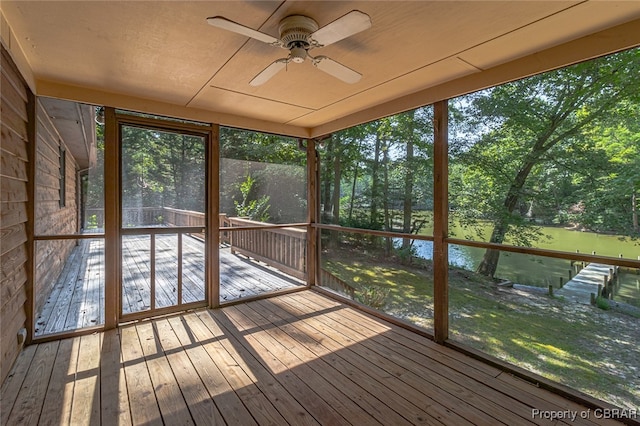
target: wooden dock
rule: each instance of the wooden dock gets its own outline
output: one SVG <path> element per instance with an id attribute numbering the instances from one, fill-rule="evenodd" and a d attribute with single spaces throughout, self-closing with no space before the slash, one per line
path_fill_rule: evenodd
<path id="1" fill-rule="evenodd" d="M 594 263 L 590 263 L 570 280 L 560 289 L 555 291 L 556 295 L 565 297 L 566 299 L 574 301 L 578 303 L 587 304 L 591 304 L 591 294 L 598 295 L 599 286 L 603 288 L 605 276 L 608 281 L 612 270 L 615 270 L 615 267 L 609 265 Z"/>
<path id="2" fill-rule="evenodd" d="M 73 251 L 41 311 L 36 315 L 36 336 L 55 333 L 104 324 L 104 239 L 81 240 Z M 262 263 L 241 255 L 230 254 L 229 248 L 220 248 L 220 303 L 302 285 L 305 283 Z M 149 308 L 150 298 L 150 248 L 148 236 L 125 236 L 123 240 L 122 256 L 123 262 L 123 296 L 122 305 L 124 314 L 143 311 Z M 155 246 L 156 307 L 173 306 L 177 304 L 177 238 L 172 235 L 157 235 Z M 204 244 L 200 239 L 184 236 L 183 243 L 182 303 L 188 303 L 204 300 Z"/>

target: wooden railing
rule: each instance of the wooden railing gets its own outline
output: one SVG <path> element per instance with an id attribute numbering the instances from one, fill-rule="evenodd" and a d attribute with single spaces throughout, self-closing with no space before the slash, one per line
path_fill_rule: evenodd
<path id="1" fill-rule="evenodd" d="M 164 217 L 164 223 L 169 226 L 181 226 L 190 227 L 205 226 L 205 214 L 201 212 L 192 211 L 176 209 L 167 207 L 163 207 Z"/>
<path id="2" fill-rule="evenodd" d="M 221 231 L 221 242 L 228 242 L 232 253 L 239 253 L 263 262 L 292 276 L 301 279 L 306 279 L 306 230 L 291 227 L 279 228 L 268 228 L 269 224 L 252 220 L 221 215 L 220 220 L 221 227 L 252 227 L 253 229 L 230 231 L 224 232 L 224 238 Z M 265 227 L 268 229 L 255 229 L 255 227 Z"/>
<path id="3" fill-rule="evenodd" d="M 248 227 L 253 229 L 229 231 L 222 229 L 220 233 L 220 243 L 230 246 L 232 254 L 238 253 L 253 258 L 292 276 L 301 279 L 306 279 L 306 230 L 292 227 L 269 228 L 270 224 L 237 217 L 229 217 L 225 214 L 219 214 L 219 228 Z M 134 223 L 159 224 L 170 227 L 205 227 L 205 214 L 200 212 L 163 207 L 161 208 L 131 208 L 123 209 L 123 223 Z M 87 214 L 96 214 L 99 222 L 102 218 L 102 209 L 87 210 Z M 189 234 L 198 238 L 204 238 L 204 234 Z M 254 229 L 257 227 L 265 227 L 268 229 Z"/>
<path id="4" fill-rule="evenodd" d="M 163 207 L 164 217 L 164 225 L 171 227 L 205 227 L 205 214 L 201 212 L 192 211 Z M 191 236 L 204 240 L 204 233 L 190 233 Z"/>
<path id="5" fill-rule="evenodd" d="M 330 272 L 323 268 L 321 268 L 320 273 L 321 285 L 330 288 L 339 292 L 347 295 L 353 299 L 355 295 L 355 288 L 347 283 L 343 280 L 337 277 Z"/>

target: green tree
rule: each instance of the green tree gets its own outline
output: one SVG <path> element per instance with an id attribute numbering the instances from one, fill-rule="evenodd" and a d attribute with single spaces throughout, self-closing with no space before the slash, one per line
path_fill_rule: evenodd
<path id="1" fill-rule="evenodd" d="M 569 152 L 580 149 L 585 140 L 584 130 L 599 123 L 611 122 L 611 116 L 624 101 L 637 98 L 640 79 L 640 51 L 635 49 L 500 86 L 470 96 L 458 105 L 468 119 L 467 127 L 458 128 L 455 137 L 466 139 L 466 143 L 458 140 L 452 152 L 454 161 L 463 166 L 465 176 L 455 178 L 452 187 L 464 191 L 464 184 L 469 184 L 475 192 L 475 197 L 470 194 L 460 197 L 452 203 L 463 209 L 476 201 L 480 206 L 475 208 L 486 218 L 493 222 L 493 230 L 488 242 L 502 244 L 508 236 L 517 244 L 527 245 L 541 236 L 539 232 L 526 221 L 522 211 L 539 186 L 545 171 L 550 167 L 561 167 Z M 494 276 L 500 254 L 499 250 L 487 249 L 477 271 L 488 276 Z M 480 135 L 473 138 L 474 132 Z"/>

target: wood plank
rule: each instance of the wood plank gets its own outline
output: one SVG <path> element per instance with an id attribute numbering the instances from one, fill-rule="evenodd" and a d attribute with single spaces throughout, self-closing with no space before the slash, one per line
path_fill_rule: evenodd
<path id="1" fill-rule="evenodd" d="M 71 412 L 71 424 L 98 424 L 100 421 L 100 353 L 102 338 L 103 334 L 91 334 L 80 337 L 80 344 L 76 374 L 76 379 Z"/>
<path id="2" fill-rule="evenodd" d="M 335 340 L 334 332 L 328 328 L 319 324 L 309 315 L 299 316 L 289 313 L 291 319 L 298 318 L 295 325 L 299 332 L 315 337 L 313 340 L 305 339 L 305 345 L 319 357 L 326 357 L 331 360 L 331 365 L 343 374 L 349 377 L 361 386 L 366 391 L 377 398 L 381 404 L 386 404 L 393 412 L 387 411 L 387 417 L 380 417 L 383 424 L 395 424 L 399 422 L 396 416 L 402 416 L 404 422 L 416 424 L 426 424 L 443 421 L 448 418 L 452 420 L 452 424 L 471 424 L 461 417 L 439 409 L 426 397 L 418 398 L 413 398 L 410 392 L 402 392 L 400 384 L 395 378 L 366 359 L 359 356 L 351 350 L 351 346 L 358 343 L 352 340 L 345 345 Z"/>
<path id="3" fill-rule="evenodd" d="M 179 424 L 190 425 L 194 424 L 186 404 L 185 400 L 167 359 L 162 349 L 159 336 L 155 333 L 152 323 L 148 322 L 143 322 L 135 326 L 140 341 L 146 364 L 153 387 L 155 391 L 155 395 L 162 417 L 162 421 L 166 424 Z"/>
<path id="4" fill-rule="evenodd" d="M 510 384 L 515 388 L 520 390 L 525 398 L 529 395 L 534 395 L 543 400 L 551 403 L 540 407 L 536 406 L 535 408 L 553 411 L 567 411 L 579 413 L 586 411 L 586 407 L 572 401 L 568 400 L 557 394 L 545 390 L 505 372 L 498 375 L 498 379 Z M 612 419 L 598 418 L 594 415 L 590 415 L 588 419 L 577 419 L 571 422 L 573 424 L 579 424 L 590 425 L 594 424 L 601 425 L 616 425 L 620 423 Z"/>
<path id="5" fill-rule="evenodd" d="M 3 227 L 9 227 L 21 223 L 27 222 L 27 210 L 25 202 L 3 202 L 0 206 L 0 219 Z"/>
<path id="6" fill-rule="evenodd" d="M 429 353 L 431 357 L 435 357 L 440 362 L 446 363 L 452 356 L 460 365 L 461 370 L 468 371 L 472 371 L 481 376 L 497 377 L 502 371 L 483 362 L 447 348 L 432 341 L 418 334 L 406 329 L 390 323 L 383 322 L 378 318 L 357 309 L 353 309 L 343 312 L 359 324 L 368 327 L 374 331 L 382 332 L 390 330 L 394 332 L 388 336 L 398 343 L 410 348 L 414 348 L 420 352 Z M 312 291 L 301 294 L 301 298 L 309 300 L 308 306 L 313 306 L 315 310 L 319 307 L 330 309 L 343 306 L 340 302 Z"/>
<path id="7" fill-rule="evenodd" d="M 378 421 L 384 420 L 392 424 L 410 424 L 407 420 L 394 411 L 382 401 L 366 391 L 354 377 L 348 374 L 344 375 L 334 367 L 334 357 L 330 355 L 326 356 L 318 356 L 317 353 L 324 353 L 320 345 L 327 337 L 316 330 L 301 323 L 295 323 L 288 312 L 276 312 L 265 309 L 281 319 L 273 322 L 282 330 L 297 341 L 298 345 L 289 345 L 290 350 L 295 351 L 308 365 L 336 385 L 349 398 Z M 256 305 L 264 306 L 269 305 L 270 301 L 259 301 L 251 303 L 252 307 Z"/>
<path id="8" fill-rule="evenodd" d="M 7 178 L 3 178 L 0 182 L 0 196 L 3 202 L 26 202 L 27 186 L 26 182 L 21 180 L 11 179 Z"/>
<path id="9" fill-rule="evenodd" d="M 242 359 L 232 346 L 222 344 L 227 339 L 217 326 L 212 324 L 212 318 L 205 312 L 184 315 L 188 327 L 194 335 L 196 339 L 203 343 L 205 349 L 218 368 L 222 371 L 230 386 L 253 416 L 258 424 L 270 424 L 277 425 L 286 424 L 286 421 L 267 396 L 257 386 L 257 380 L 250 369 L 246 367 Z"/>
<path id="10" fill-rule="evenodd" d="M 58 278 L 54 286 L 49 291 L 49 295 L 43 303 L 38 300 L 44 298 L 47 293 L 37 290 L 35 295 L 37 299 L 36 308 L 36 335 L 59 332 L 65 329 L 66 320 L 69 315 L 71 302 L 76 289 L 77 271 L 73 269 L 74 261 L 73 263 L 74 256 L 77 256 L 77 247 L 69 258 Z"/>
<path id="11" fill-rule="evenodd" d="M 0 128 L 1 148 L 4 153 L 8 153 L 26 162 L 28 161 L 27 145 L 28 145 L 26 126 L 23 126 L 17 131 L 7 126 L 4 122 L 0 121 Z"/>
<path id="12" fill-rule="evenodd" d="M 275 341 L 266 331 L 260 331 L 260 327 L 246 316 L 236 307 L 224 308 L 222 315 L 216 315 L 217 320 L 236 338 L 248 353 L 252 354 L 265 369 L 275 373 L 275 377 L 320 424 L 342 424 L 347 420 L 316 392 L 323 392 L 324 396 L 334 401 L 336 398 L 329 398 L 329 386 L 323 379 L 308 385 L 298 374 L 302 373 L 285 374 L 291 365 L 297 367 L 301 364 L 300 360 L 284 348 L 281 342 Z"/>
<path id="13" fill-rule="evenodd" d="M 0 329 L 0 335 L 3 342 L 10 343 L 17 346 L 17 342 L 16 338 L 17 332 L 22 326 L 25 318 L 24 310 L 24 306 L 27 301 L 27 297 L 26 292 L 21 291 L 16 293 L 9 301 L 3 305 L 0 311 L 0 318 L 2 321 L 2 326 Z"/>
<path id="14" fill-rule="evenodd" d="M 82 261 L 81 271 L 85 285 L 86 292 L 86 296 L 83 308 L 85 312 L 83 327 L 91 327 L 97 325 L 104 324 L 104 303 L 105 287 L 106 283 L 104 273 L 104 239 L 98 239 L 94 240 L 84 240 L 85 249 L 83 250 L 83 254 L 86 259 Z"/>
<path id="15" fill-rule="evenodd" d="M 195 424 L 201 424 L 224 425 L 226 424 L 218 408 L 214 403 L 207 389 L 199 376 L 197 371 L 182 347 L 182 345 L 175 332 L 172 323 L 166 319 L 155 320 L 153 324 L 163 350 L 170 365 Z M 182 324 L 176 324 L 179 328 Z"/>
<path id="16" fill-rule="evenodd" d="M 24 103 L 27 103 L 27 90 L 23 81 L 22 77 L 15 67 L 11 59 L 2 55 L 2 65 L 0 69 L 4 78 L 6 79 L 6 83 L 12 87 L 20 97 Z"/>
<path id="17" fill-rule="evenodd" d="M 11 178 L 22 181 L 27 181 L 27 164 L 25 160 L 11 154 L 6 151 L 2 150 L 0 153 L 0 175 L 4 178 Z"/>
<path id="18" fill-rule="evenodd" d="M 7 425 L 9 416 L 13 408 L 19 392 L 26 377 L 36 352 L 37 345 L 30 345 L 24 349 L 4 381 L 0 390 L 0 416 L 0 424 Z"/>
<path id="19" fill-rule="evenodd" d="M 503 372 L 480 361 L 436 344 L 409 331 L 393 325 L 382 325 L 380 321 L 369 317 L 366 313 L 350 309 L 339 312 L 341 320 L 350 320 L 359 325 L 366 325 L 370 327 L 373 333 L 384 333 L 392 339 L 375 338 L 376 342 L 392 350 L 403 349 L 398 351 L 408 358 L 428 369 L 450 377 L 468 389 L 478 394 L 484 395 L 500 406 L 513 412 L 528 420 L 540 424 L 546 424 L 545 419 L 531 419 L 531 408 L 559 411 L 570 409 L 566 407 L 554 406 L 534 395 L 523 395 L 515 387 L 501 383 L 495 378 Z M 307 308 L 313 310 L 317 309 L 317 303 L 321 303 L 324 297 L 316 294 L 304 294 L 297 300 L 307 303 Z M 584 424 L 582 419 L 577 419 L 577 424 Z M 577 403 L 572 409 L 579 409 Z M 328 306 L 334 306 L 332 300 Z M 447 367 L 452 370 L 442 370 Z M 391 329 L 394 333 L 387 333 Z M 420 340 L 428 345 L 421 344 Z"/>
<path id="20" fill-rule="evenodd" d="M 273 353 L 277 353 L 278 359 L 290 370 L 311 386 L 314 390 L 348 422 L 355 425 L 365 424 L 370 425 L 379 423 L 374 416 L 358 405 L 357 401 L 362 399 L 362 395 L 354 397 L 357 392 L 357 386 L 342 375 L 334 371 L 330 364 L 315 356 L 312 352 L 305 349 L 294 337 L 300 333 L 287 334 L 277 316 L 266 310 L 259 309 L 264 304 L 260 303 L 252 303 L 250 307 L 246 305 L 238 305 L 234 308 L 242 315 L 252 319 L 255 326 L 262 328 L 270 338 L 267 348 Z M 272 319 L 268 319 L 262 315 L 267 315 Z"/>
<path id="21" fill-rule="evenodd" d="M 227 424 L 252 426 L 257 424 L 229 383 L 222 372 L 204 348 L 206 341 L 200 341 L 192 330 L 183 316 L 168 319 L 185 352 L 216 406 Z"/>
<path id="22" fill-rule="evenodd" d="M 20 244 L 8 252 L 4 253 L 0 256 L 0 262 L 2 262 L 2 266 L 0 273 L 0 279 L 4 285 L 8 284 L 9 282 L 18 280 L 15 276 L 22 271 L 25 271 L 25 263 L 27 259 L 27 251 L 26 244 Z M 3 287 L 0 296 L 2 302 L 5 302 L 16 293 L 20 286 L 14 287 Z"/>
<path id="23" fill-rule="evenodd" d="M 23 85 L 19 83 L 15 84 L 18 80 L 13 80 L 18 76 L 13 76 L 8 72 L 6 72 L 3 65 L 1 75 L 0 86 L 3 89 L 1 93 L 6 102 L 14 106 L 22 117 L 27 121 L 27 115 L 26 106 L 27 102 L 26 93 L 23 86 L 21 90 L 18 88 Z"/>
<path id="24" fill-rule="evenodd" d="M 461 361 L 467 356 L 414 334 L 412 339 L 400 333 L 412 333 L 309 291 L 222 308 L 216 311 L 198 311 L 122 327 L 116 330 L 59 341 L 28 346 L 17 360 L 16 366 L 0 390 L 0 420 L 2 424 L 165 424 L 181 423 L 246 425 L 267 424 L 370 424 L 526 424 L 534 420 L 539 424 L 621 424 L 611 419 L 579 419 L 575 422 L 553 422 L 531 418 L 531 409 L 584 411 L 584 407 L 504 373 L 494 374 L 493 367 L 482 368 Z M 161 416 L 161 408 L 173 407 L 173 416 Z"/>
<path id="25" fill-rule="evenodd" d="M 264 368 L 252 354 L 241 351 L 242 345 L 236 338 L 229 334 L 229 330 L 223 329 L 219 322 L 213 319 L 221 315 L 221 311 L 200 312 L 199 317 L 214 334 L 223 334 L 226 338 L 220 342 L 244 370 L 251 373 L 256 379 L 256 385 L 261 391 L 271 402 L 278 411 L 289 423 L 298 424 L 317 425 L 319 424 L 293 396 L 288 392 L 286 388 L 279 383 L 268 370 Z"/>
<path id="26" fill-rule="evenodd" d="M 121 335 L 121 349 L 122 359 L 124 363 L 125 374 L 131 409 L 131 419 L 133 424 L 159 425 L 163 424 L 153 385 L 145 362 L 143 352 L 135 326 L 127 326 L 120 329 Z"/>
<path id="27" fill-rule="evenodd" d="M 4 99 L 0 99 L 0 122 L 21 136 L 26 140 L 27 131 L 26 130 L 26 117 L 21 116 L 20 112 L 17 111 L 15 106 L 10 104 Z"/>
<path id="28" fill-rule="evenodd" d="M 113 329 L 104 332 L 100 360 L 100 383 L 101 389 L 100 393 L 101 403 L 101 421 L 102 425 L 119 425 L 124 426 L 132 424 L 128 393 L 124 367 L 120 351 L 120 335 L 118 330 Z"/>
<path id="29" fill-rule="evenodd" d="M 55 359 L 59 344 L 58 340 L 38 345 L 35 355 L 29 367 L 29 369 L 20 389 L 13 408 L 6 424 L 36 425 L 38 422 Z"/>
<path id="30" fill-rule="evenodd" d="M 74 391 L 76 383 L 75 379 L 76 375 L 78 356 L 80 345 L 80 338 L 71 338 L 60 341 L 60 345 L 55 360 L 51 377 L 43 405 L 43 410 L 39 420 L 39 424 L 46 425 L 53 425 L 69 424 L 71 420 L 71 411 L 73 400 Z"/>
<path id="31" fill-rule="evenodd" d="M 491 395 L 487 395 L 483 385 L 469 380 L 443 364 L 432 366 L 426 359 L 419 363 L 407 357 L 414 351 L 409 347 L 400 347 L 394 342 L 390 342 L 390 348 L 383 345 L 386 338 L 383 333 L 374 333 L 361 329 L 358 324 L 348 320 L 336 321 L 336 317 L 342 317 L 343 312 L 330 312 L 317 318 L 323 325 L 336 332 L 333 338 L 346 343 L 357 340 L 358 344 L 350 346 L 359 355 L 392 374 L 397 375 L 408 385 L 432 399 L 439 405 L 458 414 L 474 424 L 531 424 L 529 407 L 522 407 L 526 415 L 520 416 L 512 412 L 511 403 L 508 408 L 502 407 L 492 401 Z M 502 398 L 499 394 L 492 397 Z M 426 368 L 430 374 L 424 374 Z M 453 380 L 455 376 L 459 380 Z M 465 386 L 460 384 L 467 382 Z"/>
<path id="32" fill-rule="evenodd" d="M 2 244 L 1 253 L 3 255 L 17 247 L 24 244 L 27 240 L 26 231 L 26 224 L 22 223 L 6 228 L 0 229 L 0 240 Z"/>

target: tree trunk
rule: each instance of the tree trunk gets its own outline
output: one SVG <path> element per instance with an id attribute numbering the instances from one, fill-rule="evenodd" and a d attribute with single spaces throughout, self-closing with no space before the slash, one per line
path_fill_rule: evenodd
<path id="1" fill-rule="evenodd" d="M 332 223 L 338 225 L 340 218 L 340 192 L 341 184 L 340 186 L 341 176 L 341 154 L 340 156 L 341 147 L 337 145 L 340 141 L 336 140 L 336 146 L 334 148 L 333 171 L 333 186 L 332 203 L 333 207 L 332 212 Z M 338 247 L 338 232 L 331 232 L 330 237 L 330 241 L 329 243 L 331 247 Z"/>
<path id="2" fill-rule="evenodd" d="M 325 160 L 327 165 L 321 169 L 325 172 L 325 178 L 321 180 L 324 184 L 322 188 L 322 200 L 321 200 L 323 208 L 322 211 L 323 221 L 327 219 L 332 211 L 331 200 L 332 202 L 331 193 L 331 183 L 332 179 L 329 179 L 327 176 L 330 170 L 333 170 L 332 164 L 333 160 L 333 152 L 334 148 L 332 139 L 330 139 L 327 144 L 327 148 Z"/>
<path id="3" fill-rule="evenodd" d="M 350 203 L 348 216 L 350 222 L 353 218 L 353 211 L 355 199 L 356 186 L 358 175 L 358 164 L 356 164 L 354 171 L 353 181 L 352 183 L 351 190 Z"/>
<path id="4" fill-rule="evenodd" d="M 355 161 L 354 166 L 353 179 L 351 187 L 351 193 L 349 211 L 348 216 L 350 222 L 353 218 L 353 212 L 355 199 L 356 187 L 358 176 L 359 164 L 358 160 L 353 160 Z M 360 152 L 361 145 L 361 141 L 358 142 L 358 147 L 357 151 Z"/>
<path id="5" fill-rule="evenodd" d="M 380 136 L 376 134 L 375 148 L 374 152 L 374 156 L 371 173 L 372 177 L 371 197 L 370 210 L 370 221 L 372 229 L 377 229 L 379 223 L 378 216 L 379 182 L 378 169 L 379 171 L 380 147 L 381 143 Z"/>
<path id="6" fill-rule="evenodd" d="M 383 198 L 384 219 L 384 227 L 385 231 L 392 231 L 392 219 L 390 215 L 389 202 L 389 190 L 388 167 L 388 149 L 385 149 L 383 153 L 383 193 L 382 200 Z M 392 241 L 390 237 L 385 237 L 385 256 L 390 256 L 392 249 Z"/>
<path id="7" fill-rule="evenodd" d="M 514 210 L 521 195 L 521 192 L 532 169 L 540 157 L 545 151 L 541 147 L 537 150 L 534 150 L 517 174 L 508 191 L 507 195 L 503 204 L 504 212 L 503 216 L 496 220 L 489 243 L 503 244 L 505 237 L 508 227 L 508 217 Z M 495 249 L 487 249 L 477 269 L 478 273 L 493 278 L 496 272 L 500 255 L 500 251 Z"/>
<path id="8" fill-rule="evenodd" d="M 637 193 L 634 191 L 632 194 L 632 215 L 633 231 L 637 233 L 640 231 L 638 216 L 637 203 Z"/>
<path id="9" fill-rule="evenodd" d="M 411 233 L 412 207 L 414 178 L 413 165 L 414 153 L 413 132 L 412 128 L 407 142 L 406 149 L 406 157 L 405 162 L 406 172 L 404 182 L 403 216 L 403 233 Z M 411 242 L 409 238 L 403 238 L 402 249 L 408 249 Z"/>

